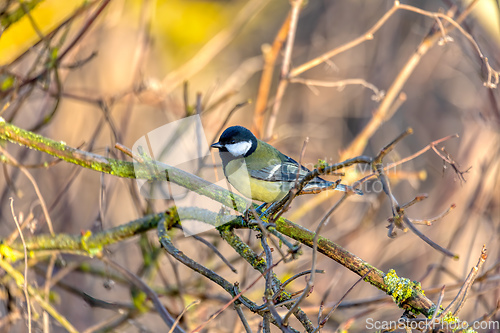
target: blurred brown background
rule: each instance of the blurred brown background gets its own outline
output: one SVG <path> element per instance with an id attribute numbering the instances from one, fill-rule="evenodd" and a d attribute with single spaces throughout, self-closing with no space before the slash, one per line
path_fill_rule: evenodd
<path id="1" fill-rule="evenodd" d="M 53 75 L 27 93 L 27 87 L 3 99 L 3 118 L 24 129 L 31 129 L 55 109 L 51 122 L 36 131 L 42 135 L 102 155 L 130 159 L 113 148 L 117 141 L 130 148 L 139 137 L 158 127 L 186 116 L 196 106 L 196 94 L 200 92 L 204 111 L 201 115 L 207 140 L 211 140 L 235 104 L 256 99 L 263 65 L 262 49 L 267 51 L 291 8 L 287 1 L 112 1 L 59 66 L 60 94 Z M 463 182 L 432 150 L 399 167 L 391 183 L 394 195 L 402 204 L 425 192 L 430 198 L 406 210 L 411 219 L 427 219 L 438 215 L 455 203 L 457 208 L 430 227 L 418 226 L 429 238 L 460 256 L 458 262 L 445 257 L 413 234 L 399 232 L 395 239 L 388 238 L 386 226 L 392 210 L 386 196 L 368 182 L 364 196 L 351 197 L 330 219 L 322 234 L 383 271 L 395 268 L 399 275 L 421 281 L 424 290 L 462 282 L 478 258 L 483 243 L 490 253 L 482 271 L 492 268 L 498 278 L 500 210 L 499 179 L 500 162 L 498 90 L 484 87 L 486 68 L 469 41 L 456 29 L 450 35 L 454 41 L 430 48 L 402 88 L 407 99 L 370 139 L 363 154 L 372 156 L 409 126 L 415 133 L 401 142 L 385 161 L 393 162 L 417 152 L 433 141 L 455 133 L 460 136 L 442 144 L 464 171 L 471 167 Z M 372 100 L 373 92 L 360 85 L 347 85 L 341 89 L 290 83 L 283 98 L 271 144 L 298 161 L 304 138 L 310 137 L 302 162 L 311 167 L 321 158 L 331 163 L 338 162 L 342 152 L 370 120 L 380 102 Z M 88 229 L 109 228 L 141 217 L 146 206 L 143 197 L 137 202 L 130 193 L 135 182 L 101 174 L 62 162 L 48 168 L 30 169 L 48 206 L 56 232 L 76 234 Z M 386 92 L 425 36 L 435 29 L 435 19 L 400 9 L 369 40 L 300 75 L 304 78 L 331 82 L 359 77 Z M 364 34 L 394 5 L 389 1 L 308 1 L 300 15 L 291 61 L 292 68 Z M 153 285 L 176 291 L 178 284 L 173 265 L 184 283 L 181 295 L 174 291 L 160 297 L 175 316 L 194 299 L 203 299 L 186 313 L 182 326 L 193 329 L 230 299 L 220 288 L 163 255 L 159 262 L 165 280 L 155 275 L 145 280 Z M 13 196 L 16 213 L 33 214 L 38 222 L 35 233 L 49 232 L 31 183 L 15 168 L 6 165 L 0 181 L 0 234 L 6 236 L 15 229 L 9 205 Z M 319 255 L 318 267 L 326 272 L 317 276 L 314 290 L 302 306 L 314 321 L 322 298 L 329 289 L 325 303 L 333 306 L 359 277 L 329 259 Z M 325 328 L 328 333 L 355 315 L 350 332 L 366 332 L 365 319 L 397 320 L 403 311 L 388 302 L 338 309 Z M 177 232 L 174 244 L 194 258 L 244 287 L 260 275 L 241 260 L 235 262 L 239 274 L 232 273 L 201 244 Z M 116 311 L 95 309 L 73 294 L 56 286 L 59 310 L 81 331 L 115 315 Z M 131 303 L 128 287 L 117 282 L 109 291 L 102 285 L 106 278 L 72 271 L 62 281 L 102 300 Z M 284 216 L 312 230 L 340 194 L 327 193 L 326 201 L 308 195 L 298 198 Z M 461 24 L 474 38 L 493 67 L 499 69 L 499 39 L 478 22 L 496 19 L 476 10 Z M 477 283 L 459 317 L 470 322 L 493 310 L 499 299 L 498 282 Z M 41 42 L 18 59 L 2 68 L 23 78 L 37 72 L 45 65 L 36 58 L 45 47 Z M 143 263 L 137 239 L 110 247 L 110 256 L 135 272 Z M 244 331 L 231 306 L 206 327 L 209 332 Z M 120 329 L 128 332 L 165 330 L 160 318 L 152 314 L 136 317 Z M 24 165 L 54 161 L 50 156 L 10 144 L 2 145 Z M 311 250 L 305 247 L 300 259 L 276 268 L 279 277 L 285 278 L 310 268 Z M 235 112 L 228 124 L 252 127 L 255 102 Z M 363 282 L 348 295 L 346 302 L 382 296 L 382 292 Z M 447 11 L 456 1 L 411 1 L 407 2 L 428 11 Z M 72 40 L 99 2 L 74 19 L 63 46 Z M 228 258 L 237 260 L 237 254 L 211 231 L 202 236 L 216 243 Z M 274 73 L 269 105 L 271 109 L 283 59 L 280 52 Z M 262 280 L 245 294 L 260 304 L 263 287 Z M 69 256 L 66 262 L 85 261 L 106 272 L 106 267 L 97 261 Z M 156 199 L 151 205 L 152 212 L 159 212 L 170 204 Z M 261 318 L 245 311 L 255 332 Z M 297 292 L 305 286 L 305 279 L 299 279 L 288 288 Z M 454 297 L 458 288 L 446 288 L 445 305 Z M 258 249 L 260 245 L 253 234 L 240 234 Z M 91 60 L 76 68 L 66 68 L 95 54 Z M 31 280 L 43 284 L 43 275 L 31 273 Z M 25 323 L 20 321 L 11 330 L 25 331 Z M 62 28 L 51 40 L 55 44 L 66 30 Z M 149 241 L 158 247 L 153 231 Z M 427 293 L 436 302 L 438 294 Z M 459 13 L 465 5 L 457 2 Z M 417 177 L 426 171 L 426 179 Z"/>

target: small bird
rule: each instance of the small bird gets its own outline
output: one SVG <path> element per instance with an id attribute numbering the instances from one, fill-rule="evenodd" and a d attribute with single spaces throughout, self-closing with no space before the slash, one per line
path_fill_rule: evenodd
<path id="1" fill-rule="evenodd" d="M 224 173 L 230 184 L 246 197 L 266 203 L 274 202 L 283 198 L 295 185 L 296 181 L 301 181 L 310 171 L 272 146 L 258 139 L 246 128 L 239 126 L 233 126 L 226 129 L 219 138 L 219 142 L 212 144 L 211 147 L 218 148 L 222 162 Z M 300 194 L 316 193 L 330 188 L 341 191 L 353 191 L 350 187 L 316 177 L 304 186 Z M 354 190 L 358 195 L 363 193 L 358 190 Z"/>

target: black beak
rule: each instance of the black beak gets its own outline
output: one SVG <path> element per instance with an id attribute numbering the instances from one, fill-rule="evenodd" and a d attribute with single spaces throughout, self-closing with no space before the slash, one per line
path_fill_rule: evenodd
<path id="1" fill-rule="evenodd" d="M 219 149 L 224 147 L 224 145 L 223 145 L 218 142 L 211 145 L 212 148 L 217 148 Z"/>

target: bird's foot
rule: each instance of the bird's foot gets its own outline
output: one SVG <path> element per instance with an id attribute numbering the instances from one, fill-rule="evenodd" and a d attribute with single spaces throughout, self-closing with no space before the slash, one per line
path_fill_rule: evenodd
<path id="1" fill-rule="evenodd" d="M 264 203 L 262 204 L 255 209 L 257 210 L 255 210 L 261 220 L 266 216 L 266 210 L 268 210 L 263 208 L 267 208 L 268 204 L 269 203 Z"/>

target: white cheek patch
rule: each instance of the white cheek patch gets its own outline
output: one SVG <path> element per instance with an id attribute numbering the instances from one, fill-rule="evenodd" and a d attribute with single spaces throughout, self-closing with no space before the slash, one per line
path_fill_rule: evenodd
<path id="1" fill-rule="evenodd" d="M 243 141 L 238 143 L 230 144 L 226 144 L 225 146 L 228 151 L 235 157 L 243 156 L 248 152 L 252 145 L 251 141 Z"/>

